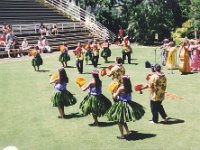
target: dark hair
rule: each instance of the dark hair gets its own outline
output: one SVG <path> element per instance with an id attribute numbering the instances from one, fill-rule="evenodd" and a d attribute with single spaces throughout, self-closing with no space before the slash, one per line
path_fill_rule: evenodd
<path id="1" fill-rule="evenodd" d="M 62 69 L 59 69 L 58 73 L 59 71 L 59 75 L 60 83 L 64 82 L 68 83 L 69 81 L 68 77 L 67 76 L 66 72 L 64 68 L 60 68 Z"/>
<path id="2" fill-rule="evenodd" d="M 116 57 L 116 60 L 117 64 L 122 64 L 122 60 L 123 61 L 121 57 Z"/>
<path id="3" fill-rule="evenodd" d="M 64 42 L 63 45 L 67 47 L 68 46 L 67 42 Z"/>
<path id="4" fill-rule="evenodd" d="M 96 88 L 99 87 L 103 86 L 102 85 L 102 81 L 100 79 L 98 74 L 92 74 L 95 81 L 95 84 Z"/>
<path id="5" fill-rule="evenodd" d="M 161 70 L 161 66 L 159 64 L 155 64 L 155 67 L 154 67 L 157 72 L 160 72 Z"/>
<path id="6" fill-rule="evenodd" d="M 123 83 L 124 87 L 124 90 L 126 94 L 131 93 L 132 93 L 132 86 L 131 82 L 129 78 L 122 78 Z"/>

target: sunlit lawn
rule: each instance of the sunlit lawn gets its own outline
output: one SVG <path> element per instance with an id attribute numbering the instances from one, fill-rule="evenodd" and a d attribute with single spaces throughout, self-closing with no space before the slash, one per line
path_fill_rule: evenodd
<path id="1" fill-rule="evenodd" d="M 169 117 L 173 118 L 168 125 L 161 124 L 155 125 L 148 122 L 151 118 L 151 114 L 149 106 L 149 94 L 147 89 L 143 94 L 133 91 L 133 100 L 141 104 L 146 108 L 146 112 L 143 118 L 138 121 L 128 123 L 129 128 L 135 132 L 126 140 L 119 140 L 115 137 L 119 135 L 118 127 L 115 124 L 108 122 L 106 117 L 99 118 L 99 121 L 102 122 L 100 127 L 92 127 L 88 125 L 93 122 L 92 116 L 82 117 L 79 105 L 83 98 L 87 93 L 81 91 L 79 87 L 75 84 L 75 78 L 79 75 L 75 66 L 75 59 L 72 55 L 69 64 L 70 68 L 66 68 L 70 81 L 67 87 L 78 99 L 78 104 L 64 109 L 69 119 L 58 119 L 58 110 L 52 106 L 50 99 L 53 89 L 53 85 L 49 84 L 49 73 L 56 72 L 61 65 L 58 61 L 59 52 L 50 54 L 43 54 L 44 65 L 41 68 L 41 72 L 35 72 L 31 65 L 31 57 L 18 58 L 9 60 L 1 59 L 0 62 L 0 149 L 10 145 L 14 145 L 20 150 L 94 150 L 102 150 L 121 149 L 125 150 L 138 149 L 144 150 L 148 149 L 153 150 L 169 150 L 174 149 L 189 150 L 196 150 L 200 148 L 200 130 L 199 126 L 200 122 L 200 93 L 200 73 L 196 73 L 188 75 L 180 75 L 177 69 L 172 72 L 164 68 L 168 81 L 167 91 L 184 99 L 175 99 L 167 98 L 163 103 L 166 111 Z M 155 48 L 138 47 L 133 49 L 133 65 L 125 64 L 127 74 L 131 76 L 133 86 L 142 83 L 146 83 L 145 77 L 152 70 L 145 68 L 144 62 L 147 60 L 155 64 Z M 121 55 L 121 48 L 112 47 L 112 57 L 108 59 L 112 62 L 106 65 L 100 57 L 100 61 L 99 70 L 114 63 L 115 57 Z M 108 91 L 108 86 L 111 81 L 110 77 L 101 77 L 103 84 L 103 93 L 112 100 L 111 95 Z M 84 66 L 84 72 L 83 76 L 89 81 L 91 77 L 90 71 L 93 69 L 93 65 Z M 160 63 L 160 50 L 157 48 L 156 59 L 157 63 Z"/>

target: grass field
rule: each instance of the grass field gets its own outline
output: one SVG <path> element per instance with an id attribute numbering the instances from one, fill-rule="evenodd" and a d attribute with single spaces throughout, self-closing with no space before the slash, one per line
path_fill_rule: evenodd
<path id="1" fill-rule="evenodd" d="M 159 124 L 155 125 L 148 122 L 151 118 L 151 114 L 149 104 L 149 94 L 147 89 L 142 95 L 137 92 L 133 92 L 133 100 L 141 104 L 146 108 L 146 112 L 143 118 L 138 121 L 128 123 L 129 128 L 134 131 L 128 140 L 119 140 L 115 137 L 119 135 L 118 126 L 108 121 L 106 117 L 99 118 L 99 121 L 102 122 L 100 127 L 92 127 L 88 125 L 93 122 L 92 116 L 87 116 L 83 117 L 79 108 L 79 104 L 87 93 L 82 91 L 75 83 L 75 78 L 79 76 L 75 67 L 75 59 L 73 56 L 69 64 L 70 68 L 65 68 L 70 79 L 67 89 L 75 95 L 78 101 L 76 105 L 64 108 L 69 119 L 58 119 L 58 110 L 52 106 L 50 99 L 53 89 L 53 85 L 49 84 L 49 73 L 55 73 L 61 65 L 58 61 L 59 52 L 50 54 L 43 54 L 44 65 L 41 68 L 41 72 L 35 72 L 31 65 L 31 57 L 18 58 L 14 59 L 4 59 L 0 60 L 0 150 L 9 145 L 14 145 L 20 150 L 115 150 L 128 150 L 132 149 L 139 150 L 170 150 L 174 149 L 181 150 L 196 150 L 200 148 L 200 130 L 199 126 L 200 122 L 200 73 L 196 73 L 188 75 L 180 75 L 179 70 L 174 70 L 172 75 L 170 70 L 163 68 L 168 80 L 168 84 L 167 91 L 183 98 L 175 100 L 168 98 L 163 103 L 165 109 L 171 120 L 169 125 Z M 144 63 L 147 59 L 154 64 L 154 48 L 138 47 L 133 50 L 133 64 L 129 65 L 125 64 L 126 69 L 131 78 L 133 86 L 140 83 L 146 83 L 146 75 L 152 71 L 144 67 Z M 112 56 L 110 59 L 111 63 L 107 64 L 103 63 L 103 59 L 100 58 L 100 69 L 114 63 L 115 57 L 121 54 L 120 48 L 112 47 Z M 103 93 L 111 99 L 111 95 L 108 91 L 108 85 L 112 79 L 108 77 L 102 77 L 103 85 Z M 92 65 L 84 66 L 84 72 L 83 76 L 90 80 L 92 74 L 87 74 L 93 69 Z M 157 61 L 160 62 L 160 50 L 157 50 Z"/>

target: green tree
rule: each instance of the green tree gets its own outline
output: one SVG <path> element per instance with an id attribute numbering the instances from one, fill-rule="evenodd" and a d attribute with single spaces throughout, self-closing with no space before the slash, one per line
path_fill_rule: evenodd
<path id="1" fill-rule="evenodd" d="M 193 24 L 194 28 L 198 30 L 199 32 L 200 28 L 200 0 L 191 0 L 192 2 L 190 15 L 193 22 Z"/>
<path id="2" fill-rule="evenodd" d="M 135 40 L 141 43 L 146 44 L 152 44 L 154 40 L 155 33 L 159 33 L 158 34 L 161 39 L 165 37 L 170 37 L 170 33 L 173 29 L 174 21 L 172 10 L 167 7 L 167 5 L 166 1 L 162 0 L 158 1 L 154 1 L 144 0 L 144 1 L 137 6 L 137 7 L 132 10 L 129 20 L 128 32 L 131 37 L 135 38 Z"/>

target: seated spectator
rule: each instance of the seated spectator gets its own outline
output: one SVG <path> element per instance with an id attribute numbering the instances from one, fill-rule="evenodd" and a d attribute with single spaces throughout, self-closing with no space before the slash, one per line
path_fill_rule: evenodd
<path id="1" fill-rule="evenodd" d="M 52 34 L 57 35 L 58 33 L 58 31 L 57 24 L 52 24 L 51 31 Z"/>
<path id="2" fill-rule="evenodd" d="M 46 26 L 46 36 L 50 36 L 50 30 L 47 24 Z"/>
<path id="3" fill-rule="evenodd" d="M 32 47 L 33 49 L 33 45 L 29 45 L 28 42 L 26 38 L 23 39 L 25 40 L 23 40 L 20 48 L 21 56 L 23 56 L 23 52 L 31 49 Z"/>
<path id="4" fill-rule="evenodd" d="M 51 52 L 51 49 L 49 45 L 48 46 L 48 42 L 46 38 L 47 37 L 41 36 L 38 41 L 37 46 L 39 49 L 40 53 L 41 53 L 45 52 L 43 53 L 48 52 L 46 53 Z"/>
<path id="5" fill-rule="evenodd" d="M 46 26 L 42 23 L 41 23 L 39 28 L 39 32 L 41 35 L 41 36 L 45 34 L 46 36 Z"/>
<path id="6" fill-rule="evenodd" d="M 1 30 L 0 37 L 0 46 L 5 46 L 6 45 L 5 41 L 6 43 L 6 33 L 2 31 Z"/>

